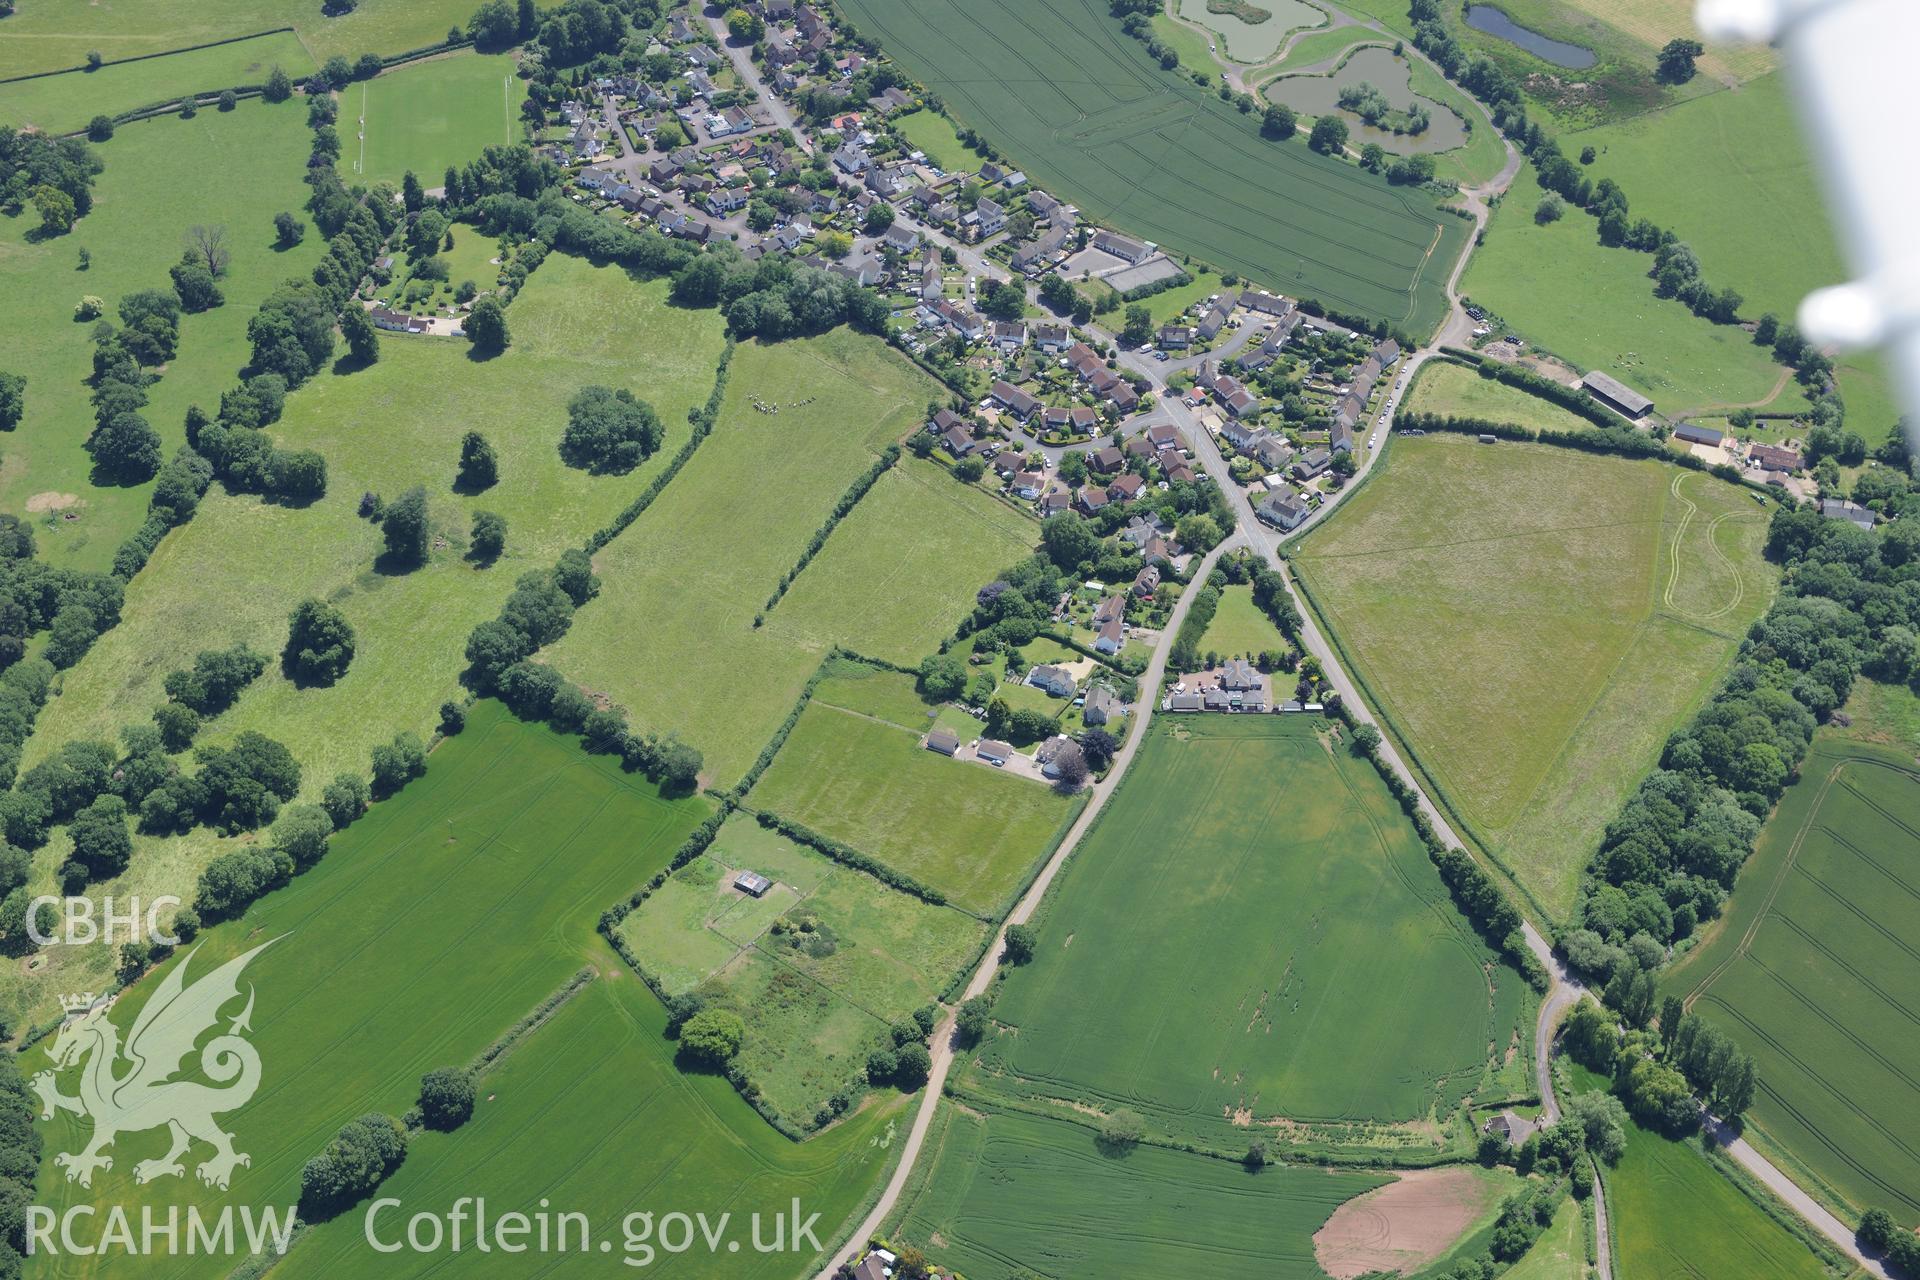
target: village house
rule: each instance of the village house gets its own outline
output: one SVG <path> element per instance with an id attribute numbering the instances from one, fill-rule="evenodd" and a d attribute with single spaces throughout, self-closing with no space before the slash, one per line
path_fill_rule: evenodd
<path id="1" fill-rule="evenodd" d="M 1160 572 L 1157 566 L 1150 564 L 1141 569 L 1135 577 L 1132 587 L 1133 595 L 1143 599 L 1151 599 L 1159 587 L 1161 580 Z"/>
<path id="2" fill-rule="evenodd" d="M 1154 253 L 1154 245 L 1103 229 L 1094 235 L 1091 242 L 1093 248 L 1120 258 L 1131 264 L 1138 264 Z"/>
<path id="3" fill-rule="evenodd" d="M 1035 666 L 1029 671 L 1026 683 L 1055 697 L 1063 698 L 1070 697 L 1077 690 L 1077 682 L 1071 673 L 1063 667 L 1048 664 Z"/>
<path id="4" fill-rule="evenodd" d="M 1268 493 L 1257 508 L 1255 514 L 1263 522 L 1288 532 L 1298 527 L 1307 517 L 1309 510 L 1296 492 L 1286 489 Z"/>
<path id="5" fill-rule="evenodd" d="M 975 313 L 950 301 L 943 300 L 934 304 L 932 309 L 935 315 L 957 334 L 967 341 L 977 341 L 986 333 L 985 322 Z"/>
<path id="6" fill-rule="evenodd" d="M 1019 321 L 996 321 L 991 325 L 990 339 L 993 345 L 1002 352 L 1010 354 L 1017 351 L 1026 345 L 1028 338 L 1026 325 Z"/>
<path id="7" fill-rule="evenodd" d="M 1064 490 L 1055 490 L 1041 495 L 1037 503 L 1038 514 L 1044 519 L 1067 512 L 1072 506 L 1072 496 Z"/>
<path id="8" fill-rule="evenodd" d="M 1250 287 L 1241 292 L 1238 301 L 1240 306 L 1254 312 L 1281 318 L 1290 314 L 1295 307 L 1291 300 Z"/>
<path id="9" fill-rule="evenodd" d="M 1087 462 L 1093 470 L 1102 474 L 1113 474 L 1119 472 L 1125 465 L 1123 456 L 1120 450 L 1111 446 L 1104 446 L 1099 449 L 1090 451 L 1087 455 Z"/>
<path id="10" fill-rule="evenodd" d="M 1075 498 L 1075 507 L 1084 514 L 1091 516 L 1104 509 L 1110 502 L 1105 488 L 1089 484 L 1079 490 Z"/>
<path id="11" fill-rule="evenodd" d="M 1014 474 L 1010 482 L 1010 488 L 1014 496 L 1023 500 L 1034 500 L 1040 498 L 1046 485 L 1045 477 L 1037 472 L 1021 471 Z"/>
<path id="12" fill-rule="evenodd" d="M 1157 346 L 1163 350 L 1183 350 L 1190 346 L 1194 339 L 1194 330 L 1187 326 L 1170 324 L 1162 326 L 1157 335 Z"/>
<path id="13" fill-rule="evenodd" d="M 1136 500 L 1145 488 L 1145 481 L 1137 475 L 1127 474 L 1118 477 L 1107 486 L 1107 494 L 1110 501 L 1119 502 Z"/>
<path id="14" fill-rule="evenodd" d="M 926 736 L 925 745 L 927 749 L 950 757 L 956 754 L 960 746 L 960 740 L 954 732 L 945 728 L 935 728 Z"/>
<path id="15" fill-rule="evenodd" d="M 911 253 L 920 246 L 920 236 L 916 230 L 903 224 L 897 223 L 889 227 L 881 239 L 881 246 L 889 251 L 903 255 Z"/>
<path id="16" fill-rule="evenodd" d="M 1298 479 L 1312 479 L 1324 473 L 1331 465 L 1331 452 L 1320 447 L 1309 451 L 1293 463 L 1293 472 Z"/>
<path id="17" fill-rule="evenodd" d="M 1102 727 L 1119 716 L 1121 704 L 1116 696 L 1104 686 L 1096 686 L 1088 690 L 1082 709 L 1083 722 L 1090 727 Z"/>
<path id="18" fill-rule="evenodd" d="M 988 399 L 1021 422 L 1028 421 L 1041 407 L 1039 401 L 1033 396 L 1004 380 L 995 380 L 990 390 Z"/>
<path id="19" fill-rule="evenodd" d="M 1116 617 L 1098 625 L 1095 640 L 1093 646 L 1096 651 L 1108 655 L 1118 654 L 1124 645 L 1125 624 L 1123 619 Z M 1091 719 L 1087 723 L 1095 723 Z"/>
<path id="20" fill-rule="evenodd" d="M 1000 740 L 984 738 L 977 745 L 975 753 L 978 760 L 996 767 L 1002 767 L 1015 754 L 1010 744 Z"/>
<path id="21" fill-rule="evenodd" d="M 1753 465 L 1769 470 L 1791 473 L 1800 469 L 1803 464 L 1801 454 L 1796 450 L 1787 447 L 1756 443 L 1750 447 L 1748 454 L 1749 460 Z"/>
<path id="22" fill-rule="evenodd" d="M 1029 336 L 1033 344 L 1047 354 L 1056 354 L 1066 348 L 1070 342 L 1070 331 L 1067 325 L 1043 322 L 1030 325 Z"/>
<path id="23" fill-rule="evenodd" d="M 1061 735 L 1054 739 L 1050 739 L 1036 754 L 1036 761 L 1040 764 L 1043 776 L 1049 779 L 1058 779 L 1077 766 L 1084 767 L 1084 756 L 1080 745 L 1070 738 Z"/>

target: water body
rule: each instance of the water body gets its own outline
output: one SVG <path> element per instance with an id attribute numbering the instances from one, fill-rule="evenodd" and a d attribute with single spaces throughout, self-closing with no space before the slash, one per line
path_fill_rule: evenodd
<path id="1" fill-rule="evenodd" d="M 1502 10 L 1491 5 L 1475 4 L 1467 7 L 1465 18 L 1470 27 L 1513 43 L 1549 63 L 1568 69 L 1583 69 L 1591 67 L 1597 62 L 1597 53 L 1582 46 L 1552 39 L 1518 24 Z"/>
<path id="2" fill-rule="evenodd" d="M 1392 154 L 1407 155 L 1447 151 L 1466 144 L 1468 132 L 1459 117 L 1442 104 L 1411 92 L 1409 65 L 1386 47 L 1370 45 L 1354 53 L 1337 71 L 1329 75 L 1298 74 L 1279 78 L 1263 86 L 1264 97 L 1308 115 L 1339 114 L 1349 124 L 1351 145 L 1357 147 L 1373 141 Z M 1418 134 L 1398 134 L 1366 125 L 1357 114 L 1337 106 L 1340 88 L 1368 82 L 1381 91 L 1393 108 L 1404 111 L 1416 103 L 1428 109 L 1430 128 Z"/>
<path id="3" fill-rule="evenodd" d="M 1255 7 L 1266 11 L 1272 16 L 1256 24 L 1250 24 L 1233 15 L 1209 12 L 1206 0 L 1181 0 L 1178 10 L 1181 17 L 1209 29 L 1218 36 L 1225 55 L 1233 61 L 1250 64 L 1270 59 L 1292 31 L 1326 24 L 1328 15 L 1303 0 L 1248 0 Z"/>

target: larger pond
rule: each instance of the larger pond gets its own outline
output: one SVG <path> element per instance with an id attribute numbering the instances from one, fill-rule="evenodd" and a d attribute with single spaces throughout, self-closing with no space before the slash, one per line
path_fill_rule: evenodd
<path id="1" fill-rule="evenodd" d="M 1301 0 L 1180 0 L 1177 12 L 1181 18 L 1199 25 L 1216 34 L 1224 47 L 1221 51 L 1232 61 L 1250 64 L 1267 61 L 1274 55 L 1290 33 L 1301 28 L 1319 26 L 1329 21 L 1322 9 Z M 1264 15 L 1251 23 L 1238 14 Z"/>
<path id="2" fill-rule="evenodd" d="M 1464 19 L 1470 27 L 1505 40 L 1556 66 L 1576 70 L 1592 67 L 1597 61 L 1597 53 L 1582 46 L 1553 39 L 1518 24 L 1502 10 L 1492 5 L 1474 4 L 1467 7 Z"/>
<path id="3" fill-rule="evenodd" d="M 1266 84 L 1261 91 L 1269 101 L 1282 103 L 1303 114 L 1315 116 L 1336 113 L 1349 124 L 1351 145 L 1358 147 L 1372 141 L 1393 154 L 1440 153 L 1466 144 L 1468 134 L 1464 123 L 1446 106 L 1411 91 L 1409 65 L 1385 46 L 1369 45 L 1357 51 L 1331 74 L 1283 76 Z M 1400 134 L 1366 125 L 1357 113 L 1338 107 L 1339 90 L 1364 82 L 1377 88 L 1395 111 L 1405 111 L 1417 104 L 1428 110 L 1430 126 L 1419 134 Z"/>

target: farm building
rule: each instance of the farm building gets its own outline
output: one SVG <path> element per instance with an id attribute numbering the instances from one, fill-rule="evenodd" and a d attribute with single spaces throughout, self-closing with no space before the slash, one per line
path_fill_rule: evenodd
<path id="1" fill-rule="evenodd" d="M 1003 765 L 1013 756 L 1013 750 L 1010 744 L 1000 740 L 990 739 L 982 739 L 976 749 L 976 757 L 980 760 L 998 767 Z"/>
<path id="2" fill-rule="evenodd" d="M 950 757 L 956 754 L 960 745 L 958 736 L 949 729 L 936 728 L 927 735 L 925 745 L 927 749 Z"/>
<path id="3" fill-rule="evenodd" d="M 1749 458 L 1752 463 L 1767 470 L 1789 472 L 1798 470 L 1802 465 L 1802 457 L 1798 451 L 1787 447 L 1755 443 L 1750 447 Z"/>
<path id="4" fill-rule="evenodd" d="M 1610 375 L 1599 371 L 1591 371 L 1584 376 L 1582 383 L 1586 390 L 1602 403 L 1631 420 L 1639 421 L 1654 407 L 1651 399 L 1633 390 Z"/>
<path id="5" fill-rule="evenodd" d="M 1874 512 L 1850 500 L 1825 499 L 1820 503 L 1821 514 L 1827 518 L 1847 520 L 1863 530 L 1870 530 L 1874 527 L 1875 517 Z"/>
<path id="6" fill-rule="evenodd" d="M 1719 447 L 1724 439 L 1724 433 L 1717 429 L 1709 428 L 1686 422 L 1674 430 L 1675 438 L 1690 444 L 1698 444 L 1710 447 Z"/>
<path id="7" fill-rule="evenodd" d="M 733 883 L 736 888 L 753 897 L 760 898 L 771 888 L 771 880 L 755 872 L 743 870 L 736 875 Z"/>

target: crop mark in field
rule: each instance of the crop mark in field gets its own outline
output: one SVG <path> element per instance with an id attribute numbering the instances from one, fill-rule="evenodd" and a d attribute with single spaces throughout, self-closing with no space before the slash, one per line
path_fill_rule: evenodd
<path id="1" fill-rule="evenodd" d="M 1707 613 L 1691 613 L 1679 607 L 1676 601 L 1676 590 L 1682 570 L 1682 557 L 1686 536 L 1699 509 L 1698 505 L 1684 495 L 1681 485 L 1687 473 L 1675 473 L 1670 489 L 1671 495 L 1682 503 L 1686 509 L 1669 542 L 1670 569 L 1663 595 L 1663 602 L 1666 608 L 1678 616 L 1700 622 L 1712 621 L 1731 613 L 1743 600 L 1745 593 L 1744 578 L 1737 567 L 1719 546 L 1716 537 L 1721 525 L 1734 516 L 1732 512 L 1724 512 L 1710 523 L 1704 535 L 1707 547 L 1732 578 L 1733 596 L 1719 608 Z"/>

